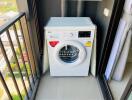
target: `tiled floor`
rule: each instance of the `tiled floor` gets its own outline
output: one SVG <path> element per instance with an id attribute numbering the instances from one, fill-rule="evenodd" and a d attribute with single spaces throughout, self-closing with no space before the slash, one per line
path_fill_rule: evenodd
<path id="1" fill-rule="evenodd" d="M 103 100 L 103 98 L 101 90 L 99 85 L 97 81 L 94 77 L 90 76 L 86 77 L 51 77 L 48 72 L 45 76 L 43 76 L 40 82 L 40 84 L 37 92 L 36 99 L 37 100 Z"/>

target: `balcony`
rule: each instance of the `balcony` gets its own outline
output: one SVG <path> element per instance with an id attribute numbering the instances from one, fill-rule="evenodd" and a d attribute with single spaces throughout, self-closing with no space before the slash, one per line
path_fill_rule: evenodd
<path id="1" fill-rule="evenodd" d="M 5 91 L 3 96 L 2 99 L 9 100 L 7 99 L 16 100 L 20 100 L 25 99 L 30 100 L 34 99 L 39 100 L 43 100 L 44 97 L 45 99 L 46 100 L 74 100 L 74 99 L 78 100 L 90 98 L 90 99 L 94 100 L 97 98 L 100 100 L 104 99 L 103 98 L 100 87 L 98 83 L 98 80 L 92 76 L 86 77 L 58 77 L 59 78 L 54 77 L 50 77 L 49 72 L 48 72 L 40 77 L 40 72 L 39 74 L 38 66 L 36 66 L 36 60 L 33 58 L 35 57 L 33 53 L 34 49 L 32 49 L 30 31 L 29 33 L 29 28 L 25 13 L 21 13 L 18 15 L 3 26 L 1 27 L 0 31 L 1 39 L 0 37 L 1 57 L 1 69 L 0 74 L 2 86 L 3 90 Z M 38 85 L 39 81 L 40 79 L 40 84 Z M 36 90 L 38 86 L 38 90 L 36 92 Z"/>
<path id="2" fill-rule="evenodd" d="M 124 78 L 122 82 L 117 82 L 112 80 L 111 84 L 106 80 L 104 74 L 107 61 L 105 61 L 108 56 L 107 54 L 103 53 L 106 48 L 102 48 L 100 45 L 105 44 L 100 41 L 101 38 L 105 40 L 105 36 L 110 34 L 105 33 L 108 27 L 108 33 L 115 34 L 116 29 L 108 26 L 110 25 L 115 26 L 118 22 L 119 17 L 115 23 L 115 17 L 119 15 L 118 11 L 117 13 L 113 14 L 111 18 L 109 17 L 99 17 L 104 15 L 98 11 L 99 8 L 100 12 L 107 3 L 113 7 L 113 3 L 109 4 L 110 1 L 106 0 L 99 3 L 87 2 L 84 1 L 85 5 L 83 13 L 85 17 L 91 16 L 93 22 L 97 22 L 98 28 L 98 34 L 100 34 L 97 40 L 100 47 L 97 47 L 97 59 L 101 61 L 97 69 L 97 77 L 94 77 L 90 74 L 89 77 L 52 77 L 49 75 L 49 71 L 44 74 L 42 72 L 43 67 L 41 66 L 42 62 L 41 59 L 43 49 L 42 45 L 43 39 L 43 27 L 48 20 L 52 16 L 60 16 L 64 14 L 63 9 L 60 5 L 65 6 L 59 2 L 64 0 L 57 0 L 53 2 L 52 0 L 17 0 L 17 5 L 19 9 L 19 12 L 26 12 L 24 13 L 19 13 L 17 16 L 10 20 L 0 28 L 0 100 L 59 100 L 104 100 L 102 99 L 109 100 L 113 100 L 117 97 L 117 100 L 124 98 L 128 95 L 129 87 L 132 84 L 128 84 L 131 76 L 132 67 L 131 66 L 132 63 L 126 65 L 131 69 L 124 73 L 128 73 L 124 76 L 129 78 Z M 69 16 L 74 16 L 76 7 L 74 7 L 77 3 L 73 2 L 73 4 L 68 1 L 69 7 L 65 13 Z M 98 58 L 100 56 L 104 57 L 102 59 Z M 111 11 L 113 9 L 108 7 Z M 121 1 L 119 4 L 123 4 Z M 128 92 L 126 94 L 124 90 Z M 71 8 L 74 4 L 73 9 Z M 102 54 L 99 52 L 101 50 Z M 111 19 L 111 22 L 108 21 Z M 121 0 L 117 0 L 115 1 L 119 1 Z M 107 53 L 109 54 L 109 50 Z M 51 7 L 51 9 L 48 8 Z"/>

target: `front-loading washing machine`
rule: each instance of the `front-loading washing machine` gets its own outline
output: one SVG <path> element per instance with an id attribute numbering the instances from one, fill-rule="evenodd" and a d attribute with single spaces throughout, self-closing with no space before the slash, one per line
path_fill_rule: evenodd
<path id="1" fill-rule="evenodd" d="M 93 44 L 95 32 L 96 32 L 96 26 L 94 25 L 89 17 L 51 17 L 48 23 L 45 28 L 45 45 L 47 45 L 47 49 L 45 49 L 48 53 L 48 58 L 50 71 L 50 75 L 53 76 L 88 76 L 90 64 L 90 62 L 92 51 Z"/>

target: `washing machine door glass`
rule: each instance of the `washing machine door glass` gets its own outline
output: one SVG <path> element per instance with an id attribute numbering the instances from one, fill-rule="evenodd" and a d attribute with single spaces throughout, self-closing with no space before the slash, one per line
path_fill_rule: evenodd
<path id="1" fill-rule="evenodd" d="M 56 48 L 54 52 L 56 53 L 54 53 L 55 55 L 55 60 L 60 64 L 63 66 L 63 65 L 66 66 L 75 66 L 83 62 L 84 61 L 85 61 L 87 55 L 85 47 L 80 42 L 76 41 L 62 41 L 64 42 L 60 42 L 55 48 Z"/>
<path id="2" fill-rule="evenodd" d="M 79 55 L 79 49 L 76 47 L 72 45 L 67 45 L 63 47 L 62 47 L 59 52 L 59 58 L 63 61 L 67 63 L 72 63 L 76 61 L 78 59 Z"/>

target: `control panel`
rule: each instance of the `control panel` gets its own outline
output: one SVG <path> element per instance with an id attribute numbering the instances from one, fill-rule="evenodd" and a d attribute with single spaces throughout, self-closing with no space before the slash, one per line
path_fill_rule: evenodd
<path id="1" fill-rule="evenodd" d="M 48 32 L 47 38 L 50 39 L 74 39 L 72 38 L 76 39 L 80 38 L 81 39 L 86 38 L 84 39 L 89 39 L 93 37 L 92 33 L 93 35 L 93 31 L 91 30 L 89 31 L 63 31 L 65 32 L 58 31 Z"/>
<path id="2" fill-rule="evenodd" d="M 91 31 L 79 31 L 78 36 L 80 38 L 87 38 L 91 36 Z"/>

